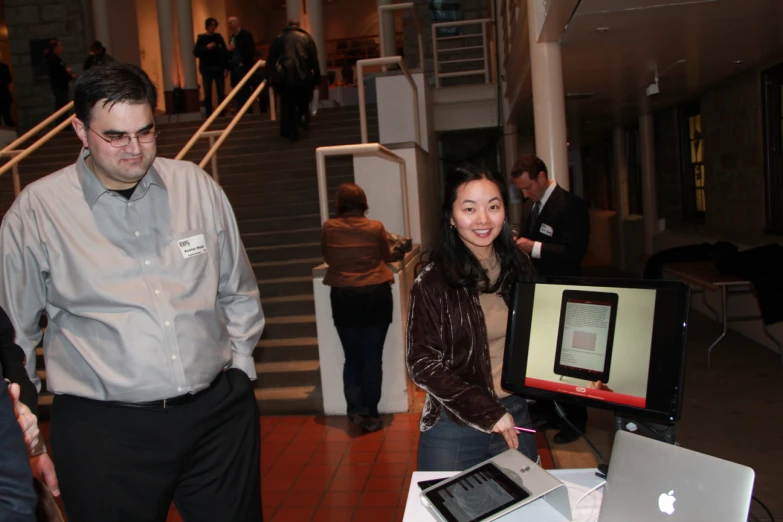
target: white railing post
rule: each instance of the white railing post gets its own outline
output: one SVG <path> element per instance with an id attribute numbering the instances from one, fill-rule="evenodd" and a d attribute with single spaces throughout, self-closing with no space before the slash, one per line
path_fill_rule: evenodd
<path id="1" fill-rule="evenodd" d="M 18 164 L 13 166 L 12 171 L 13 182 L 14 192 L 15 197 L 18 197 L 21 191 L 21 184 L 19 172 L 18 168 Z"/>
<path id="2" fill-rule="evenodd" d="M 361 143 L 368 143 L 367 117 L 366 112 L 364 76 L 363 73 L 363 64 L 368 60 L 358 60 L 356 63 L 358 98 L 360 122 L 360 129 Z"/>
<path id="3" fill-rule="evenodd" d="M 215 182 L 219 184 L 219 176 L 217 160 L 217 153 L 211 157 L 211 163 L 212 177 Z M 210 134 L 208 138 L 209 140 L 209 145 L 211 151 L 215 143 L 215 136 Z"/>
<path id="4" fill-rule="evenodd" d="M 321 223 L 325 223 L 329 218 L 329 211 L 328 190 L 326 176 L 326 164 L 325 159 L 326 153 L 323 149 L 327 147 L 321 147 L 316 149 L 317 173 L 317 177 Z"/>
<path id="5" fill-rule="evenodd" d="M 325 157 L 349 155 L 353 157 L 358 155 L 365 156 L 371 155 L 396 162 L 399 166 L 404 232 L 405 237 L 412 237 L 411 232 L 405 160 L 379 143 L 370 143 L 357 145 L 344 145 L 320 147 L 316 149 L 317 177 L 319 197 L 320 214 L 322 224 L 329 219 L 329 215 Z"/>
<path id="6" fill-rule="evenodd" d="M 269 110 L 270 110 L 270 121 L 276 121 L 277 118 L 276 115 L 277 108 L 276 103 L 275 94 L 274 90 L 272 86 L 267 86 L 268 90 L 270 106 Z"/>
<path id="7" fill-rule="evenodd" d="M 413 92 L 413 106 L 416 144 L 421 146 L 419 106 L 418 99 L 418 90 L 414 81 L 401 55 L 400 56 L 386 57 L 360 60 L 356 62 L 357 72 L 358 99 L 360 115 L 360 126 L 362 143 L 368 143 L 367 119 L 366 112 L 363 67 L 365 65 L 374 65 L 397 64 L 400 68 L 411 87 Z"/>

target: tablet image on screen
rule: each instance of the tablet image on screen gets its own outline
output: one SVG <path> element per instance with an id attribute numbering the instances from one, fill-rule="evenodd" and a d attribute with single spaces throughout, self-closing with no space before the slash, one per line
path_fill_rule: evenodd
<path id="1" fill-rule="evenodd" d="M 514 482 L 490 462 L 460 476 L 458 480 L 449 481 L 426 491 L 424 496 L 443 518 L 449 522 L 479 522 L 487 519 L 507 508 L 528 498 L 530 494 Z"/>
<path id="2" fill-rule="evenodd" d="M 618 293 L 564 290 L 562 296 L 558 334 L 554 365 L 554 374 L 592 381 L 600 381 L 605 384 L 609 382 L 614 333 L 618 302 Z"/>

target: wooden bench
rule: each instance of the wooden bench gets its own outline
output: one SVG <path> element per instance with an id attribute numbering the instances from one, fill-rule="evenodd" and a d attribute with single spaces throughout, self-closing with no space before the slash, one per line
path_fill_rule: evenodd
<path id="1" fill-rule="evenodd" d="M 753 287 L 751 282 L 736 276 L 722 272 L 717 267 L 714 261 L 698 261 L 663 265 L 663 274 L 687 283 L 691 288 L 691 294 L 701 293 L 704 305 L 712 312 L 721 330 L 720 336 L 708 347 L 708 368 L 710 367 L 712 349 L 727 335 L 727 326 L 729 322 L 760 320 L 762 315 L 729 316 L 728 311 L 728 299 L 735 296 L 753 294 Z M 716 310 L 707 302 L 706 295 L 707 291 L 719 291 L 720 305 L 720 310 Z M 770 333 L 766 324 L 762 323 L 764 333 L 777 347 L 781 354 L 781 363 L 783 366 L 783 344 Z"/>

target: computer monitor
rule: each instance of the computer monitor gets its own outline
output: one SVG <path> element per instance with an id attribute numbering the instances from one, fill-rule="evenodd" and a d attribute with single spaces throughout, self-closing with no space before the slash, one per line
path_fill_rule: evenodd
<path id="1" fill-rule="evenodd" d="M 515 286 L 510 304 L 502 380 L 502 388 L 532 399 L 547 399 L 602 408 L 663 423 L 673 423 L 680 419 L 686 331 L 689 305 L 689 286 L 673 281 L 628 280 L 581 278 L 547 278 L 545 282 L 519 282 Z"/>

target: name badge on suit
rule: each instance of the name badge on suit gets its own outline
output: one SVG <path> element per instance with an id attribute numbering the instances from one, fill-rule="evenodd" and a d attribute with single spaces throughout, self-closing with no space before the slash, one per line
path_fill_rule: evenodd
<path id="1" fill-rule="evenodd" d="M 552 237 L 554 231 L 552 227 L 546 224 L 542 224 L 540 228 L 540 233 L 550 237 Z"/>

